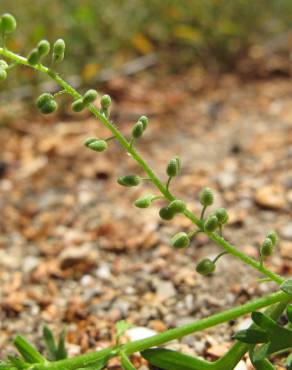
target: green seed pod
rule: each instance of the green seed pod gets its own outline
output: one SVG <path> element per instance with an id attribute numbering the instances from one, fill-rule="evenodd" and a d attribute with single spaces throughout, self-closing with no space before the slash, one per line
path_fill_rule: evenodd
<path id="1" fill-rule="evenodd" d="M 270 239 L 272 242 L 273 246 L 275 246 L 277 242 L 278 238 L 278 236 L 276 232 L 277 231 L 272 231 L 274 230 L 270 231 L 269 231 L 266 237 Z"/>
<path id="2" fill-rule="evenodd" d="M 102 152 L 106 150 L 108 146 L 107 142 L 104 140 L 97 140 L 95 141 L 94 141 L 89 144 L 88 143 L 88 148 L 90 148 L 90 149 L 98 152 Z"/>
<path id="3" fill-rule="evenodd" d="M 214 198 L 212 190 L 210 188 L 206 187 L 201 192 L 199 196 L 200 203 L 204 206 L 209 206 L 213 204 Z"/>
<path id="4" fill-rule="evenodd" d="M 40 109 L 43 114 L 49 114 L 55 112 L 57 110 L 58 106 L 57 102 L 54 100 L 49 100 L 43 104 Z"/>
<path id="5" fill-rule="evenodd" d="M 173 219 L 173 218 L 175 214 L 167 207 L 162 207 L 159 212 L 160 217 L 164 220 L 169 220 Z"/>
<path id="6" fill-rule="evenodd" d="M 175 248 L 184 248 L 189 246 L 190 242 L 190 240 L 188 236 L 185 232 L 179 232 L 172 237 L 171 241 L 171 245 Z"/>
<path id="7" fill-rule="evenodd" d="M 167 167 L 166 171 L 169 177 L 173 177 L 178 175 L 179 174 L 181 165 L 179 157 L 175 156 L 169 162 L 167 166 Z"/>
<path id="8" fill-rule="evenodd" d="M 142 136 L 144 130 L 143 123 L 140 121 L 138 121 L 133 127 L 132 131 L 132 135 L 134 138 L 138 138 Z"/>
<path id="9" fill-rule="evenodd" d="M 225 208 L 218 208 L 214 213 L 218 220 L 218 223 L 221 225 L 226 224 L 229 218 L 228 214 Z"/>
<path id="10" fill-rule="evenodd" d="M 35 65 L 39 63 L 40 61 L 40 57 L 41 57 L 39 53 L 38 49 L 33 49 L 28 56 L 28 63 L 32 65 Z"/>
<path id="11" fill-rule="evenodd" d="M 8 13 L 6 13 L 2 15 L 0 19 L 0 31 L 5 34 L 11 33 L 12 32 L 16 29 L 17 25 L 16 19 L 10 14 Z"/>
<path id="12" fill-rule="evenodd" d="M 111 103 L 111 99 L 109 95 L 103 95 L 101 98 L 100 103 L 102 108 L 106 110 L 107 109 L 110 107 Z"/>
<path id="13" fill-rule="evenodd" d="M 117 179 L 117 181 L 120 185 L 130 187 L 139 185 L 141 181 L 141 178 L 139 176 L 135 175 L 125 175 L 127 176 L 122 176 Z"/>
<path id="14" fill-rule="evenodd" d="M 155 196 L 151 195 L 148 195 L 137 199 L 134 203 L 134 205 L 138 208 L 148 208 L 151 204 Z"/>
<path id="15" fill-rule="evenodd" d="M 215 231 L 218 226 L 218 220 L 216 216 L 214 215 L 212 215 L 207 218 L 207 219 L 204 226 L 204 230 L 208 232 L 212 232 Z"/>
<path id="16" fill-rule="evenodd" d="M 63 39 L 59 39 L 54 43 L 53 48 L 53 56 L 52 58 L 54 63 L 58 63 L 62 62 L 64 58 L 65 48 L 65 43 Z"/>
<path id="17" fill-rule="evenodd" d="M 37 48 L 39 53 L 41 57 L 43 57 L 49 54 L 50 50 L 50 43 L 46 40 L 42 40 L 38 43 Z"/>
<path id="18" fill-rule="evenodd" d="M 186 208 L 186 203 L 181 200 L 175 199 L 177 200 L 172 201 L 168 206 L 169 209 L 174 213 L 180 213 L 184 212 Z"/>
<path id="19" fill-rule="evenodd" d="M 85 105 L 83 99 L 78 99 L 74 101 L 71 106 L 73 111 L 76 112 L 81 112 L 85 107 Z"/>
<path id="20" fill-rule="evenodd" d="M 52 95 L 48 93 L 44 93 L 42 94 L 37 98 L 36 103 L 37 107 L 40 109 L 41 109 L 43 105 L 47 103 L 48 101 L 53 100 L 54 100 L 54 99 L 53 95 Z"/>
<path id="21" fill-rule="evenodd" d="M 271 256 L 273 252 L 273 243 L 271 239 L 269 238 L 266 238 L 263 242 L 260 251 L 261 256 L 266 257 Z"/>
<path id="22" fill-rule="evenodd" d="M 146 116 L 141 116 L 138 121 L 142 122 L 143 126 L 143 130 L 145 130 L 147 128 L 149 120 L 148 119 Z"/>
<path id="23" fill-rule="evenodd" d="M 84 95 L 83 98 L 84 105 L 85 104 L 91 103 L 95 101 L 98 95 L 97 91 L 93 89 L 88 90 Z"/>
<path id="24" fill-rule="evenodd" d="M 7 72 L 2 68 L 0 68 L 0 81 L 4 81 L 7 77 Z"/>
<path id="25" fill-rule="evenodd" d="M 6 61 L 4 60 L 0 60 L 0 69 L 4 69 L 4 70 L 8 68 L 8 65 Z"/>
<path id="26" fill-rule="evenodd" d="M 91 137 L 87 138 L 84 142 L 84 146 L 88 147 L 89 145 L 90 144 L 98 140 L 98 139 L 94 137 Z"/>
<path id="27" fill-rule="evenodd" d="M 207 258 L 202 260 L 197 264 L 196 269 L 196 271 L 200 274 L 205 276 L 210 274 L 215 271 L 216 266 L 214 262 Z"/>

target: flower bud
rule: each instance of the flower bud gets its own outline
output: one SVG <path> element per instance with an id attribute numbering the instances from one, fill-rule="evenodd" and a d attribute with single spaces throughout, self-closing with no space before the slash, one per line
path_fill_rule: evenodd
<path id="1" fill-rule="evenodd" d="M 175 199 L 177 200 L 172 201 L 168 206 L 169 209 L 174 213 L 183 213 L 186 208 L 186 203 L 181 200 Z"/>
<path id="2" fill-rule="evenodd" d="M 85 105 L 83 99 L 78 99 L 74 101 L 71 106 L 73 111 L 76 112 L 81 112 L 85 107 Z"/>
<path id="3" fill-rule="evenodd" d="M 164 220 L 169 220 L 173 219 L 173 218 L 175 214 L 167 207 L 162 207 L 159 212 L 160 217 Z"/>
<path id="4" fill-rule="evenodd" d="M 261 256 L 266 257 L 271 256 L 273 252 L 273 243 L 271 239 L 269 238 L 266 238 L 263 242 L 260 251 Z"/>
<path id="5" fill-rule="evenodd" d="M 0 60 L 0 69 L 4 69 L 4 70 L 8 68 L 8 65 L 6 61 L 4 60 Z"/>
<path id="6" fill-rule="evenodd" d="M 44 104 L 51 100 L 54 100 L 54 98 L 52 94 L 46 93 L 41 94 L 38 98 L 37 97 L 36 104 L 39 109 L 41 109 Z"/>
<path id="7" fill-rule="evenodd" d="M 272 231 L 274 230 L 270 231 L 269 231 L 266 237 L 270 239 L 272 242 L 273 246 L 275 246 L 277 242 L 278 238 L 278 236 L 276 232 L 277 231 Z"/>
<path id="8" fill-rule="evenodd" d="M 172 237 L 171 241 L 171 245 L 175 248 L 184 248 L 189 246 L 190 242 L 190 240 L 188 236 L 185 232 L 179 232 Z"/>
<path id="9" fill-rule="evenodd" d="M 35 65 L 39 63 L 40 59 L 40 55 L 38 49 L 36 49 L 36 48 L 32 50 L 28 56 L 28 63 L 32 65 Z"/>
<path id="10" fill-rule="evenodd" d="M 201 205 L 206 206 L 204 207 L 209 206 L 213 204 L 214 198 L 212 191 L 210 188 L 206 187 L 201 192 L 199 196 L 199 198 Z"/>
<path id="11" fill-rule="evenodd" d="M 141 116 L 138 121 L 142 122 L 143 126 L 143 127 L 144 132 L 146 128 L 147 128 L 149 120 L 148 119 L 146 116 Z"/>
<path id="12" fill-rule="evenodd" d="M 2 15 L 0 19 L 0 32 L 6 34 L 13 32 L 16 29 L 17 25 L 16 19 L 10 14 L 8 13 L 6 13 Z"/>
<path id="13" fill-rule="evenodd" d="M 200 274 L 205 276 L 210 274 L 215 271 L 216 266 L 214 262 L 207 258 L 202 260 L 197 264 L 196 269 L 196 271 Z"/>
<path id="14" fill-rule="evenodd" d="M 218 220 L 218 223 L 221 225 L 226 224 L 229 218 L 228 214 L 225 208 L 220 208 L 216 209 L 214 213 Z"/>
<path id="15" fill-rule="evenodd" d="M 111 103 L 111 99 L 109 95 L 103 95 L 101 98 L 100 103 L 102 108 L 104 109 L 108 109 L 110 107 Z"/>
<path id="16" fill-rule="evenodd" d="M 142 136 L 144 130 L 143 123 L 140 121 L 139 121 L 133 126 L 132 133 L 133 138 L 137 138 L 136 139 Z"/>
<path id="17" fill-rule="evenodd" d="M 98 139 L 94 137 L 91 137 L 87 138 L 84 142 L 84 146 L 88 147 L 89 145 L 90 144 L 98 140 Z"/>
<path id="18" fill-rule="evenodd" d="M 43 114 L 49 114 L 55 112 L 57 110 L 58 106 L 57 102 L 54 100 L 49 100 L 43 104 L 40 109 Z"/>
<path id="19" fill-rule="evenodd" d="M 204 225 L 204 230 L 208 232 L 212 232 L 215 231 L 218 226 L 218 220 L 216 216 L 214 215 L 212 215 L 208 217 Z"/>
<path id="20" fill-rule="evenodd" d="M 104 140 L 97 140 L 92 142 L 87 145 L 91 150 L 99 152 L 102 152 L 106 150 L 108 146 L 107 142 Z"/>
<path id="21" fill-rule="evenodd" d="M 166 171 L 169 177 L 173 177 L 178 175 L 180 171 L 181 166 L 180 159 L 178 156 L 174 156 L 169 162 L 167 166 L 167 167 Z"/>
<path id="22" fill-rule="evenodd" d="M 62 62 L 64 58 L 65 48 L 65 43 L 63 39 L 59 39 L 54 43 L 53 48 L 53 56 L 52 58 L 54 63 L 58 63 Z"/>
<path id="23" fill-rule="evenodd" d="M 138 208 L 148 208 L 151 204 L 155 196 L 151 195 L 148 195 L 137 199 L 134 203 L 134 205 Z"/>
<path id="24" fill-rule="evenodd" d="M 127 176 L 122 176 L 117 179 L 117 181 L 120 185 L 130 187 L 139 185 L 141 178 L 139 176 L 135 175 L 125 175 Z"/>
<path id="25" fill-rule="evenodd" d="M 98 95 L 97 91 L 93 89 L 88 90 L 85 94 L 84 93 L 83 100 L 84 104 L 93 103 L 96 99 Z"/>
<path id="26" fill-rule="evenodd" d="M 2 68 L 0 68 L 0 81 L 4 81 L 7 77 L 7 74 L 6 70 L 5 70 Z"/>
<path id="27" fill-rule="evenodd" d="M 50 43 L 46 40 L 42 40 L 38 43 L 37 48 L 40 56 L 43 57 L 47 55 L 50 51 Z"/>

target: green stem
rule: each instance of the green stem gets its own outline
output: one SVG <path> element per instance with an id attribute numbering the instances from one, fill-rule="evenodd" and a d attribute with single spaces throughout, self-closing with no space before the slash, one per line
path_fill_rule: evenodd
<path id="1" fill-rule="evenodd" d="M 232 320 L 256 310 L 282 301 L 288 301 L 290 297 L 285 292 L 277 292 L 247 303 L 241 306 L 233 308 L 198 321 L 178 328 L 172 329 L 160 334 L 153 336 L 149 338 L 128 343 L 123 346 L 123 349 L 127 355 L 152 347 L 157 346 L 165 343 L 185 336 L 223 323 L 227 321 Z"/>
<path id="2" fill-rule="evenodd" d="M 175 198 L 170 192 L 168 188 L 171 177 L 168 181 L 165 187 L 149 166 L 132 145 L 132 143 L 127 140 L 113 123 L 92 104 L 88 104 L 88 108 L 93 115 L 106 127 L 110 130 L 113 135 L 132 157 L 143 169 L 157 188 L 163 195 L 167 199 L 170 201 L 174 200 Z M 225 251 L 240 259 L 240 260 L 256 269 L 278 284 L 281 284 L 284 280 L 278 275 L 265 268 L 262 264 L 251 258 L 246 255 L 233 246 L 217 233 L 210 233 L 206 232 L 210 239 L 225 249 Z M 0 48 L 0 54 L 18 63 L 32 68 L 36 70 L 47 74 L 60 86 L 70 94 L 71 94 L 74 99 L 82 98 L 82 95 L 77 92 L 74 88 L 65 81 L 55 72 L 41 64 L 31 65 L 28 63 L 27 59 L 12 52 L 4 48 Z M 189 210 L 185 210 L 184 215 L 200 228 L 199 229 L 203 231 L 203 221 L 199 219 Z"/>

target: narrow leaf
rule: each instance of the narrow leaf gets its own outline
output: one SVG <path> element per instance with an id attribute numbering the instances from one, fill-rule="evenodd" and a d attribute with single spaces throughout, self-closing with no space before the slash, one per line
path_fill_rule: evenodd
<path id="1" fill-rule="evenodd" d="M 49 356 L 49 359 L 53 361 L 58 360 L 57 355 L 57 348 L 53 334 L 49 327 L 45 325 L 43 328 L 43 337 L 45 344 L 45 346 Z"/>
<path id="2" fill-rule="evenodd" d="M 287 315 L 289 323 L 292 324 L 292 304 L 290 304 L 289 306 L 288 304 L 287 311 Z"/>
<path id="3" fill-rule="evenodd" d="M 57 351 L 56 354 L 56 360 L 59 360 L 66 359 L 68 355 L 65 347 L 66 331 L 64 328 L 60 334 Z"/>
<path id="4" fill-rule="evenodd" d="M 253 344 L 260 343 L 265 343 L 269 341 L 269 337 L 267 333 L 264 331 L 257 329 L 247 329 L 237 332 L 233 337 L 233 338 L 242 342 L 247 343 Z"/>
<path id="5" fill-rule="evenodd" d="M 278 326 L 276 322 L 272 319 L 264 314 L 260 312 L 252 312 L 251 317 L 255 324 L 269 332 L 273 332 Z"/>
<path id="6" fill-rule="evenodd" d="M 13 342 L 15 346 L 26 362 L 31 363 L 43 363 L 45 362 L 45 358 L 40 354 L 36 348 L 23 337 L 19 335 L 17 335 Z"/>
<path id="7" fill-rule="evenodd" d="M 169 370 L 201 370 L 207 367 L 209 363 L 203 360 L 180 353 L 175 351 L 165 349 L 156 348 L 152 349 L 148 349 L 141 352 L 142 357 L 149 361 L 151 364 L 156 366 L 162 369 Z"/>
<path id="8" fill-rule="evenodd" d="M 136 370 L 136 369 L 130 361 L 128 357 L 127 357 L 125 353 L 122 352 L 121 355 L 121 361 L 122 369 L 125 370 Z"/>

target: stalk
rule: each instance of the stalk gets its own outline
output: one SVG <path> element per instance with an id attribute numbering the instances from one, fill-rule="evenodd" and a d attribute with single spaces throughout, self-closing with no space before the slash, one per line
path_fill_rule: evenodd
<path id="1" fill-rule="evenodd" d="M 169 191 L 168 186 L 165 186 L 156 175 L 148 164 L 131 144 L 123 135 L 115 125 L 96 108 L 93 104 L 89 104 L 88 109 L 102 124 L 110 130 L 112 134 L 117 140 L 140 166 L 148 176 L 151 181 L 166 199 L 171 201 L 177 198 Z M 217 233 L 213 232 L 205 232 L 203 229 L 203 224 L 202 220 L 198 218 L 190 211 L 187 209 L 182 213 L 189 219 L 202 231 L 208 235 L 210 239 L 220 246 L 227 252 L 260 272 L 275 282 L 279 285 L 283 284 L 284 279 L 266 268 L 254 259 L 241 252 Z M 0 54 L 16 63 L 17 64 L 24 65 L 46 74 L 50 77 L 65 91 L 75 99 L 79 99 L 83 96 L 77 92 L 71 85 L 61 78 L 58 74 L 42 64 L 33 65 L 29 64 L 26 58 L 16 54 L 4 48 L 0 48 Z"/>

